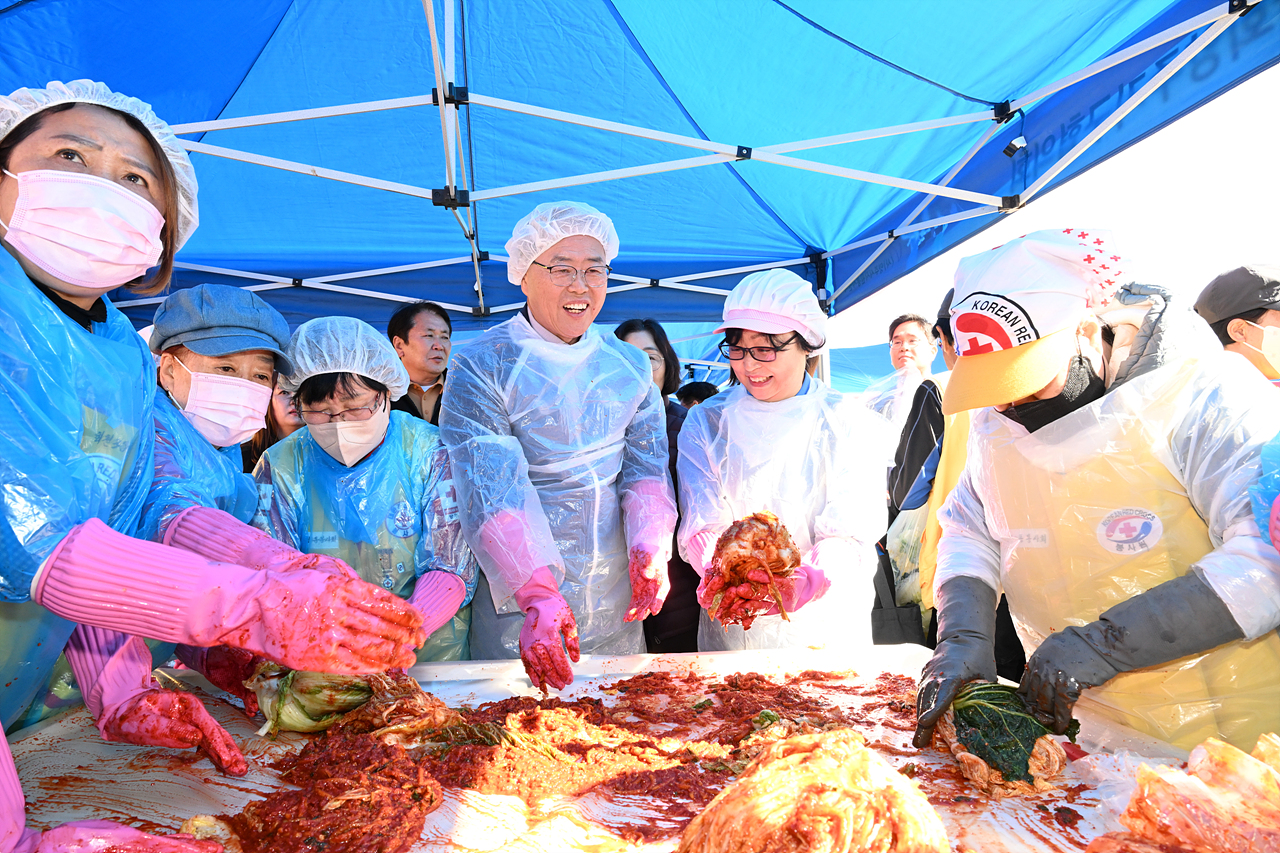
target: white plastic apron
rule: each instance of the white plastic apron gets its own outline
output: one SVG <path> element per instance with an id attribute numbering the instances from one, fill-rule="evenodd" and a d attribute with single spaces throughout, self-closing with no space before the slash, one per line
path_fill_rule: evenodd
<path id="1" fill-rule="evenodd" d="M 1097 402 L 1027 436 L 997 415 L 987 425 L 982 461 L 991 488 L 984 495 L 993 536 L 1002 542 L 1003 584 L 1012 615 L 1028 655 L 1052 632 L 1093 622 L 1105 610 L 1159 584 L 1186 574 L 1195 562 L 1214 549 L 1207 528 L 1167 463 L 1169 434 L 1180 408 L 1176 401 L 1195 365 L 1160 370 L 1125 384 Z M 1212 735 L 1249 751 L 1261 733 L 1280 729 L 1280 640 L 1274 631 L 1253 642 L 1234 642 L 1207 653 L 1120 675 L 1102 687 L 1085 691 L 1112 719 L 1189 750 Z"/>
<path id="2" fill-rule="evenodd" d="M 836 453 L 849 452 L 859 436 L 838 436 L 827 416 L 823 389 L 770 404 L 758 401 L 746 394 L 725 407 L 722 426 L 726 456 L 721 463 L 724 488 L 723 498 L 736 519 L 761 511 L 772 511 L 785 526 L 801 554 L 813 548 L 815 522 L 828 500 L 828 472 L 815 470 L 818 465 L 838 470 Z M 727 628 L 712 620 L 705 608 L 700 611 L 698 642 L 699 651 L 869 645 L 872 584 L 852 567 L 823 564 L 822 569 L 833 583 L 825 596 L 804 606 L 788 623 L 780 615 L 757 617 L 749 631 L 736 624 Z"/>

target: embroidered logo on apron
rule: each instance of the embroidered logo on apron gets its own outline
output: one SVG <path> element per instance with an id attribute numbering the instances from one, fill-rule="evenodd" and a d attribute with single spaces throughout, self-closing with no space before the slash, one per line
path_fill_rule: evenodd
<path id="1" fill-rule="evenodd" d="M 412 536 L 417 532 L 416 517 L 409 503 L 402 500 L 392 506 L 386 520 L 387 529 L 393 535 L 400 538 L 407 538 Z"/>
<path id="2" fill-rule="evenodd" d="M 1146 510 L 1138 508 L 1121 508 L 1113 511 L 1104 517 L 1097 527 L 1096 534 L 1099 544 L 1110 553 L 1129 554 L 1141 553 L 1151 549 L 1159 542 L 1163 534 L 1163 526 L 1158 516 Z"/>

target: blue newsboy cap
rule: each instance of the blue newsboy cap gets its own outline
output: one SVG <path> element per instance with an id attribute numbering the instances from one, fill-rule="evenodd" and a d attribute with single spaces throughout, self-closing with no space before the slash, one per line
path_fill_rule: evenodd
<path id="1" fill-rule="evenodd" d="M 290 337 L 290 329 L 282 315 L 253 292 L 231 286 L 215 284 L 201 284 L 172 293 L 157 309 L 149 343 L 151 351 L 158 354 L 171 347 L 181 345 L 200 355 L 219 356 L 253 350 L 269 351 L 275 356 L 276 368 L 282 375 L 292 375 L 293 365 L 285 354 Z"/>

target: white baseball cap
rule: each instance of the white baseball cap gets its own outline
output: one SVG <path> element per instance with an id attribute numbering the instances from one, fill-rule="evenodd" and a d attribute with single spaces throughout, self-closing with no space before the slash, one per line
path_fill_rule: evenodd
<path id="1" fill-rule="evenodd" d="M 723 323 L 714 331 L 721 332 L 732 327 L 772 335 L 798 332 L 812 347 L 821 348 L 826 342 L 826 315 L 822 310 L 810 283 L 789 270 L 773 269 L 750 274 L 743 278 L 726 297 L 723 310 Z"/>
<path id="2" fill-rule="evenodd" d="M 955 291 L 950 314 L 958 359 L 943 395 L 943 414 L 1009 403 L 1033 394 L 1050 384 L 1078 349 L 1076 330 L 1083 318 L 1109 306 L 1121 281 L 1123 262 L 1109 230 L 1066 228 L 1031 233 L 992 250 L 962 259 L 955 275 Z"/>

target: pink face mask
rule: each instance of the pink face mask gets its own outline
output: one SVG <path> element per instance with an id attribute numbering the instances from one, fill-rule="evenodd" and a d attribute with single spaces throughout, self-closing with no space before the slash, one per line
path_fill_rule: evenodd
<path id="1" fill-rule="evenodd" d="M 53 170 L 31 170 L 16 174 L 3 172 L 18 181 L 18 197 L 10 223 L 0 222 L 5 229 L 4 240 L 36 266 L 64 282 L 84 288 L 108 290 L 138 278 L 158 262 L 162 251 L 160 235 L 165 219 L 148 201 L 108 180 L 94 176 Z"/>
<path id="2" fill-rule="evenodd" d="M 229 447 L 246 441 L 265 426 L 265 415 L 272 397 L 272 388 L 232 376 L 192 372 L 176 356 L 175 361 L 189 372 L 191 379 L 186 406 L 181 408 L 183 414 L 197 431 L 215 447 Z"/>

